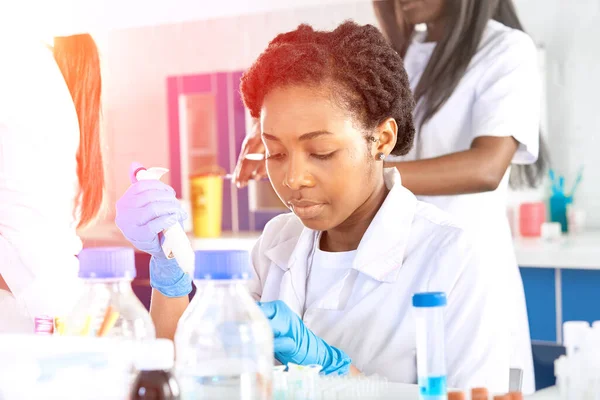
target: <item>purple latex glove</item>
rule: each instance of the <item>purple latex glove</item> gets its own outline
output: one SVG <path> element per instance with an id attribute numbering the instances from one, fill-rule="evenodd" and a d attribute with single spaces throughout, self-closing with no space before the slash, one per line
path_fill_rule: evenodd
<path id="1" fill-rule="evenodd" d="M 121 198 L 116 202 L 116 215 L 115 222 L 124 235 L 136 248 L 158 258 L 166 258 L 162 250 L 159 235 L 163 230 L 183 221 L 187 216 L 183 210 L 173 188 L 158 180 L 151 180 L 137 181 L 134 174 L 142 167 L 140 163 L 132 163 L 130 170 L 130 177 L 132 184 Z"/>
<path id="2" fill-rule="evenodd" d="M 138 249 L 152 255 L 150 263 L 150 276 L 151 286 L 167 297 L 178 297 L 186 295 L 191 291 L 191 277 L 182 271 L 175 259 L 168 259 L 162 250 L 161 243 L 163 239 L 162 231 L 186 219 L 187 215 L 183 210 L 173 188 L 158 180 L 149 180 L 137 181 L 135 174 L 142 166 L 138 163 L 132 163 L 130 170 L 130 176 L 132 184 L 121 198 L 117 201 L 115 222 L 125 237 Z"/>

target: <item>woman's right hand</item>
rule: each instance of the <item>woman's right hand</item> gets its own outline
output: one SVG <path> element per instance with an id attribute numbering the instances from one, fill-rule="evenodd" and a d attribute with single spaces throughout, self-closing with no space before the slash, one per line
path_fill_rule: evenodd
<path id="1" fill-rule="evenodd" d="M 253 119 L 252 128 L 251 132 L 245 137 L 234 174 L 234 179 L 237 186 L 239 188 L 245 187 L 251 179 L 259 180 L 267 176 L 264 157 L 262 160 L 256 160 L 245 158 L 250 154 L 265 154 L 265 148 L 263 144 L 261 136 L 260 121 L 259 119 Z"/>
<path id="2" fill-rule="evenodd" d="M 183 221 L 187 216 L 176 196 L 174 189 L 158 180 L 147 180 L 137 181 L 134 174 L 142 166 L 134 162 L 129 170 L 132 184 L 121 198 L 117 201 L 115 222 L 125 237 L 138 249 L 151 255 L 150 268 L 150 282 L 152 287 L 167 297 L 183 297 L 190 293 L 192 288 L 190 275 L 183 272 L 175 259 L 168 259 L 161 248 L 162 231 Z"/>
<path id="3" fill-rule="evenodd" d="M 187 216 L 175 194 L 174 189 L 159 180 L 149 180 L 137 181 L 131 172 L 132 184 L 121 198 L 116 202 L 116 215 L 115 222 L 125 237 L 138 249 L 147 253 L 159 259 L 166 257 L 162 251 L 159 234 L 164 230 L 184 220 Z M 132 164 L 132 170 L 136 169 L 137 164 Z"/>

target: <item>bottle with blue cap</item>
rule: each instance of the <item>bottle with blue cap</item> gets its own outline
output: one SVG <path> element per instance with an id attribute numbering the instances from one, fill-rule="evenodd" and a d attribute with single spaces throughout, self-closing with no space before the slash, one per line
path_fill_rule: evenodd
<path id="1" fill-rule="evenodd" d="M 210 399 L 217 398 L 260 399 L 270 398 L 273 363 L 273 334 L 268 322 L 248 290 L 247 284 L 252 275 L 250 258 L 247 251 L 217 250 L 213 251 L 197 251 L 195 255 L 195 264 L 194 282 L 197 293 L 179 322 L 175 336 L 176 358 L 176 374 L 181 386 L 183 399 Z"/>
<path id="2" fill-rule="evenodd" d="M 83 296 L 69 317 L 65 320 L 63 330 L 68 335 L 107 337 L 117 337 L 136 340 L 153 339 L 155 335 L 155 329 L 151 318 L 148 312 L 132 290 L 131 283 L 136 275 L 134 252 L 133 248 L 124 248 L 114 247 L 106 248 L 101 247 L 83 249 L 78 256 L 80 265 L 79 276 L 85 283 Z"/>
<path id="3" fill-rule="evenodd" d="M 447 400 L 445 341 L 444 332 L 445 328 L 444 319 L 444 311 L 447 301 L 445 293 L 441 292 L 414 293 L 412 300 L 416 323 L 417 377 L 418 375 L 419 396 L 420 400 Z"/>

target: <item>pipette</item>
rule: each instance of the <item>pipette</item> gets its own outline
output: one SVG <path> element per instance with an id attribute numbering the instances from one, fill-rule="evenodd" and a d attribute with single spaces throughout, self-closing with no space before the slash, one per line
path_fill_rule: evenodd
<path id="1" fill-rule="evenodd" d="M 185 272 L 193 276 L 195 265 L 195 255 L 186 233 L 180 224 L 176 224 L 164 230 L 163 229 L 164 241 L 161 246 L 166 256 L 170 259 L 175 258 L 180 268 Z M 134 174 L 137 180 L 151 180 L 153 179 L 160 180 L 163 175 L 169 171 L 168 169 L 159 167 L 149 168 L 148 169 L 141 167 Z"/>

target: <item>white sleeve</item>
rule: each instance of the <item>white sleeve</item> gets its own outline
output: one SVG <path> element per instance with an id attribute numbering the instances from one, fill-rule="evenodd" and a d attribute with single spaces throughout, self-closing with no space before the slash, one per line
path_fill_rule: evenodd
<path id="1" fill-rule="evenodd" d="M 531 38 L 520 31 L 511 31 L 507 36 L 494 50 L 491 60 L 476 87 L 472 113 L 472 125 L 473 139 L 483 136 L 507 137 L 512 136 L 520 143 L 512 163 L 523 164 L 533 163 L 537 160 L 539 148 L 539 139 L 541 95 L 541 78 L 539 74 L 537 49 Z"/>
<path id="2" fill-rule="evenodd" d="M 455 236 L 437 253 L 436 262 L 439 266 L 460 265 L 460 274 L 444 279 L 452 285 L 448 292 L 448 304 L 445 316 L 446 329 L 445 333 L 448 387 L 452 387 L 465 390 L 475 387 L 485 387 L 496 393 L 504 393 L 508 391 L 510 363 L 510 325 L 503 319 L 505 314 L 501 312 L 503 294 L 507 292 L 506 288 L 499 284 L 485 262 L 480 258 L 464 233 L 462 231 Z"/>
<path id="3" fill-rule="evenodd" d="M 77 117 L 69 92 L 49 50 L 44 48 L 26 49 L 28 57 L 19 60 L 19 54 L 10 55 L 2 66 L 0 83 L 0 272 L 16 299 L 27 311 L 30 318 L 41 315 L 60 316 L 69 311 L 81 286 L 77 277 L 79 265 L 76 256 L 81 249 L 81 242 L 76 233 L 74 206 L 78 190 L 76 153 L 79 145 L 79 134 Z"/>

